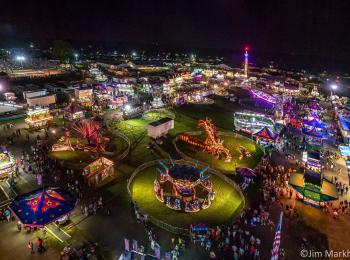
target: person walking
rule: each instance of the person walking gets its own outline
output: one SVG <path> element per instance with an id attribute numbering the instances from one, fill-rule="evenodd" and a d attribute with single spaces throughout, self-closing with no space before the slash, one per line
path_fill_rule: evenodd
<path id="1" fill-rule="evenodd" d="M 34 251 L 34 247 L 33 243 L 29 241 L 28 244 L 28 249 L 29 249 L 31 254 L 32 254 L 36 253 Z"/>
<path id="2" fill-rule="evenodd" d="M 42 253 L 46 251 L 46 249 L 43 245 L 43 243 L 44 241 L 40 238 L 39 237 L 37 241 L 38 245 L 38 249 L 39 253 Z"/>

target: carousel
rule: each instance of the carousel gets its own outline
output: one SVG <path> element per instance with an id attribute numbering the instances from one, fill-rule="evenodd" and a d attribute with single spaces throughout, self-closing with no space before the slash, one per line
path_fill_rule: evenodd
<path id="1" fill-rule="evenodd" d="M 157 198 L 160 202 L 165 203 L 167 207 L 176 210 L 188 212 L 197 212 L 203 209 L 209 208 L 215 197 L 215 194 L 212 183 L 210 180 L 210 175 L 204 173 L 209 169 L 209 165 L 202 169 L 198 169 L 198 164 L 194 166 L 176 163 L 172 160 L 170 160 L 171 164 L 169 165 L 159 160 L 159 165 L 156 169 L 160 176 L 154 180 L 154 190 Z"/>

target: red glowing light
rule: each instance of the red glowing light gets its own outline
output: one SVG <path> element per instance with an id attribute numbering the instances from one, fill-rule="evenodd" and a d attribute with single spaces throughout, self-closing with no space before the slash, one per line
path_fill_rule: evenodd
<path id="1" fill-rule="evenodd" d="M 249 51 L 249 46 L 245 46 L 244 49 L 245 52 Z"/>

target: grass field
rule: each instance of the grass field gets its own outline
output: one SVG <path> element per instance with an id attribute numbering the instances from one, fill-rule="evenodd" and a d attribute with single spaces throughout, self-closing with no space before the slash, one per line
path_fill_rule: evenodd
<path id="1" fill-rule="evenodd" d="M 205 223 L 211 226 L 219 225 L 229 221 L 238 214 L 242 206 L 242 201 L 237 191 L 229 184 L 215 175 L 211 177 L 216 196 L 210 208 L 194 213 L 186 213 L 170 209 L 156 199 L 154 192 L 153 183 L 156 176 L 156 171 L 154 167 L 151 167 L 139 173 L 134 179 L 130 187 L 133 199 L 136 201 L 141 211 L 171 225 L 178 227 L 188 228 L 191 223 Z"/>
<path id="2" fill-rule="evenodd" d="M 68 162 L 77 162 L 82 161 L 82 162 L 91 160 L 91 153 L 83 151 L 76 150 L 74 151 L 61 151 L 49 152 L 49 156 L 54 159 L 63 161 Z"/>
<path id="3" fill-rule="evenodd" d="M 223 171 L 230 172 L 234 172 L 236 167 L 243 167 L 254 168 L 259 162 L 264 152 L 252 141 L 246 138 L 238 136 L 237 137 L 229 136 L 223 136 L 221 137 L 224 141 L 224 146 L 231 151 L 232 157 L 231 162 L 225 162 L 224 159 L 215 160 L 213 156 L 202 150 L 189 144 L 179 140 L 177 143 L 178 148 L 187 155 L 193 158 L 208 164 L 212 167 L 216 168 Z M 251 153 L 251 157 L 247 157 L 239 160 L 240 153 L 238 149 L 239 145 L 241 145 L 247 149 Z M 198 138 L 203 140 L 203 135 Z"/>

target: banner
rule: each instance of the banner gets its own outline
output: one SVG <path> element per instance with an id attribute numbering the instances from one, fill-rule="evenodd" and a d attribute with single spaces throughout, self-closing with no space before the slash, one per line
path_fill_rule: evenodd
<path id="1" fill-rule="evenodd" d="M 160 259 L 159 260 L 161 259 L 160 251 L 160 247 L 155 247 L 154 251 L 155 253 L 156 259 Z"/>
<path id="2" fill-rule="evenodd" d="M 134 240 L 133 239 L 133 243 L 132 246 L 134 251 L 138 251 L 138 241 Z"/>
<path id="3" fill-rule="evenodd" d="M 171 252 L 166 252 L 165 255 L 165 260 L 171 260 L 172 256 Z"/>
<path id="4" fill-rule="evenodd" d="M 128 251 L 130 250 L 130 243 L 128 239 L 126 238 L 124 238 L 124 240 L 125 250 Z"/>
<path id="5" fill-rule="evenodd" d="M 42 184 L 42 180 L 43 176 L 40 172 L 40 174 L 36 174 L 37 179 L 37 183 L 40 187 Z"/>

